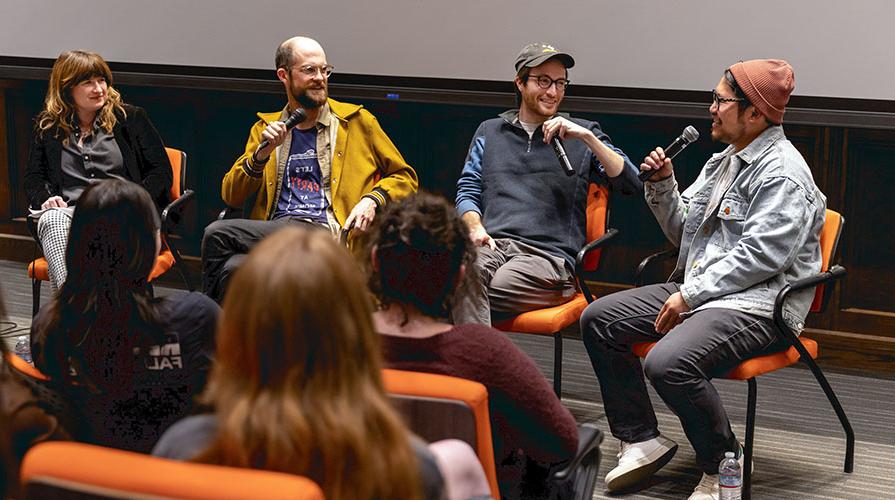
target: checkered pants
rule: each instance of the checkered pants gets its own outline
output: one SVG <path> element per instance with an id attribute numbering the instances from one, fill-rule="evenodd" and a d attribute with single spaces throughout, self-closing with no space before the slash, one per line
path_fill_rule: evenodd
<path id="1" fill-rule="evenodd" d="M 48 263 L 48 270 L 50 282 L 53 292 L 56 293 L 67 278 L 67 271 L 65 263 L 65 255 L 70 227 L 72 222 L 70 211 L 52 209 L 43 213 L 38 220 L 37 233 L 46 259 Z"/>

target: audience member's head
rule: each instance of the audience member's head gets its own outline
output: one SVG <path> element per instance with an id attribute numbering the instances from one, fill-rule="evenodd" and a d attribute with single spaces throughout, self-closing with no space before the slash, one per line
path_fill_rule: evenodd
<path id="1" fill-rule="evenodd" d="M 158 319 L 150 304 L 152 295 L 147 282 L 160 247 L 159 217 L 148 193 L 140 186 L 125 180 L 111 179 L 92 184 L 83 192 L 73 216 L 66 256 L 69 276 L 56 297 L 47 306 L 49 310 L 37 328 L 44 333 L 46 345 L 34 353 L 37 364 L 50 378 L 66 379 L 71 376 L 70 368 L 75 368 L 80 381 L 99 386 L 120 383 L 119 375 L 127 372 L 134 361 L 133 348 L 159 339 Z"/>
<path id="2" fill-rule="evenodd" d="M 235 275 L 223 303 L 215 364 L 203 399 L 216 408 L 219 430 L 210 447 L 198 456 L 196 461 L 287 472 L 306 476 L 319 483 L 328 498 L 419 498 L 418 470 L 405 427 L 391 407 L 382 385 L 379 340 L 372 327 L 371 305 L 360 271 L 348 253 L 325 232 L 288 226 L 256 245 Z"/>
<path id="3" fill-rule="evenodd" d="M 441 318 L 448 314 L 453 297 L 463 279 L 466 265 L 471 263 L 474 258 L 473 248 L 465 225 L 457 214 L 454 206 L 439 196 L 422 192 L 396 203 L 390 204 L 376 220 L 369 242 L 371 259 L 370 287 L 383 307 L 394 305 L 413 308 L 427 316 Z"/>
<path id="4" fill-rule="evenodd" d="M 66 143 L 73 130 L 72 120 L 73 114 L 82 111 L 98 114 L 101 127 L 110 134 L 116 123 L 115 111 L 124 114 L 120 93 L 112 85 L 112 75 L 109 67 L 99 54 L 80 50 L 65 51 L 55 60 L 51 73 L 43 110 L 38 119 L 38 127 L 43 133 L 57 126 L 61 137 Z"/>

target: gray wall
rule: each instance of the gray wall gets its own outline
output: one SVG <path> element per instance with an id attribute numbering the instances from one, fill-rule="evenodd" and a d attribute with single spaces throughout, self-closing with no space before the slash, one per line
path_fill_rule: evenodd
<path id="1" fill-rule="evenodd" d="M 275 45 L 292 34 L 307 34 L 321 41 L 337 71 L 360 74 L 505 80 L 513 76 L 512 61 L 519 48 L 528 41 L 547 41 L 577 56 L 578 65 L 570 75 L 574 84 L 694 90 L 712 89 L 724 67 L 740 59 L 779 57 L 787 59 L 796 67 L 797 95 L 894 99 L 895 65 L 891 64 L 895 40 L 891 27 L 895 4 L 890 0 L 755 0 L 737 3 L 708 0 L 649 1 L 561 0 L 534 2 L 523 0 L 375 0 L 349 2 L 334 0 L 259 0 L 255 1 L 185 0 L 3 0 L 0 4 L 0 55 L 54 58 L 62 50 L 77 48 L 95 50 L 111 61 L 245 68 L 271 68 Z"/>

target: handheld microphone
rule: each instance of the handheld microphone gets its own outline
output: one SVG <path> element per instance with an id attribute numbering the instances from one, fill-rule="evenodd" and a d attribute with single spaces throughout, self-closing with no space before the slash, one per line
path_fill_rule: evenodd
<path id="1" fill-rule="evenodd" d="M 664 151 L 666 158 L 671 160 L 687 147 L 690 143 L 695 142 L 699 137 L 698 131 L 692 126 L 687 126 L 683 131 L 681 135 L 674 140 Z M 643 171 L 639 174 L 640 181 L 645 181 L 652 177 L 659 169 Z"/>
<path id="2" fill-rule="evenodd" d="M 285 120 L 284 124 L 286 127 L 287 131 L 292 129 L 306 118 L 306 114 L 304 110 L 300 108 L 296 108 L 290 116 Z M 267 147 L 271 143 L 265 139 L 260 144 L 258 148 L 259 150 Z"/>
<path id="3" fill-rule="evenodd" d="M 556 134 L 551 139 L 551 144 L 559 162 L 567 176 L 572 176 L 576 173 L 570 164 L 564 146 L 562 139 Z"/>

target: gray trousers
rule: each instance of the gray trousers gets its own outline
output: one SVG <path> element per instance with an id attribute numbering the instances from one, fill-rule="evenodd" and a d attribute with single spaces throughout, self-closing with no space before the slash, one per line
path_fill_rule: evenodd
<path id="1" fill-rule="evenodd" d="M 489 246 L 479 247 L 474 267 L 471 271 L 468 285 L 453 307 L 452 317 L 454 324 L 476 323 L 490 326 L 493 312 L 495 320 L 532 310 L 553 306 L 569 301 L 577 291 L 573 274 L 567 267 L 565 260 L 526 244 L 511 239 L 501 238 L 495 240 L 497 250 L 491 250 Z"/>
<path id="2" fill-rule="evenodd" d="M 238 268 L 249 251 L 261 240 L 285 225 L 291 223 L 304 224 L 310 227 L 320 227 L 304 220 L 291 218 L 282 218 L 273 221 L 244 219 L 226 219 L 213 222 L 205 228 L 201 247 L 203 284 L 204 293 L 220 304 L 223 300 L 229 280 Z"/>
<path id="3" fill-rule="evenodd" d="M 612 435 L 625 442 L 639 442 L 659 436 L 656 417 L 645 386 L 644 373 L 669 408 L 679 417 L 684 431 L 696 453 L 699 467 L 706 473 L 717 474 L 718 466 L 726 451 L 737 451 L 738 445 L 720 398 L 710 379 L 723 376 L 742 361 L 761 353 L 782 349 L 784 344 L 778 339 L 773 322 L 769 319 L 730 309 L 706 309 L 694 313 L 663 336 L 655 332 L 654 322 L 660 309 L 669 296 L 679 290 L 677 284 L 658 284 L 623 291 L 605 296 L 589 305 L 580 319 L 584 343 L 599 381 L 605 409 Z M 633 344 L 647 341 L 659 341 L 642 363 L 630 350 Z"/>

